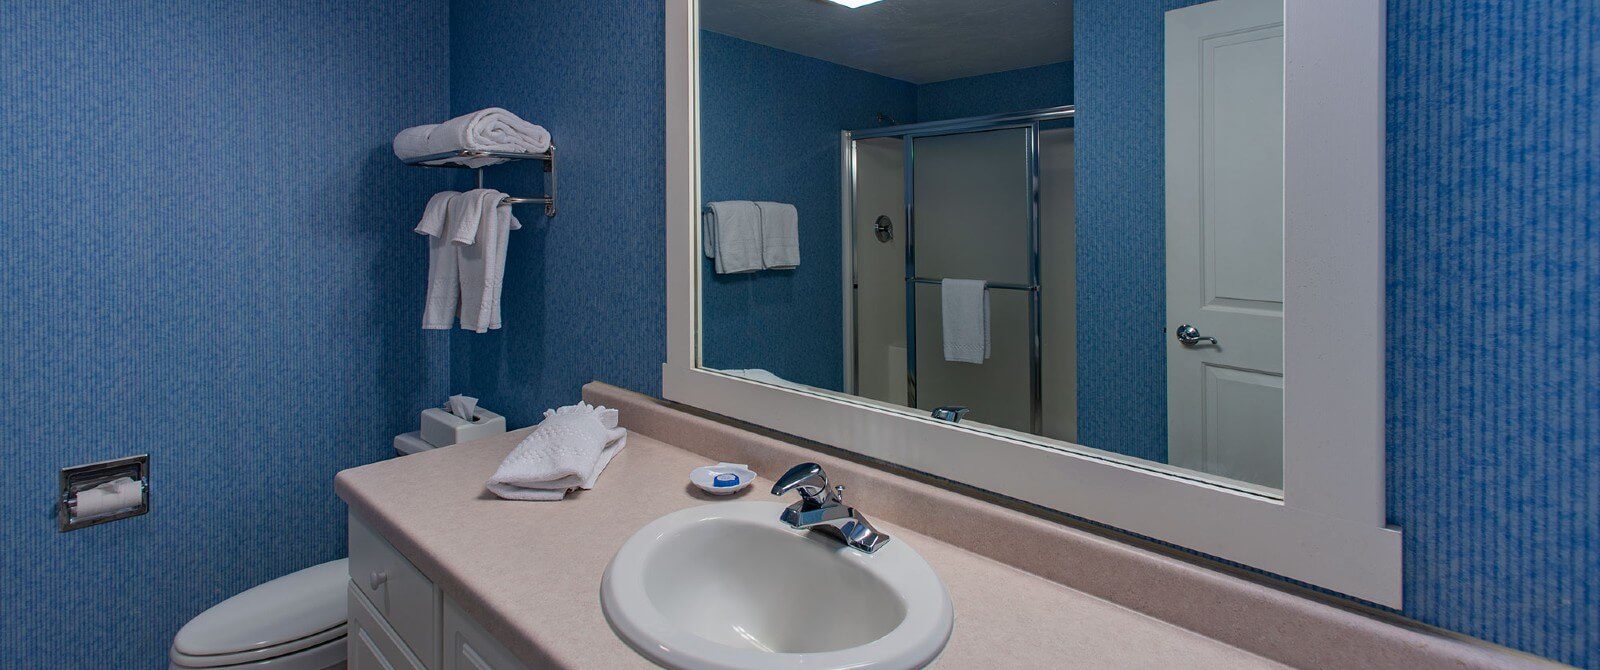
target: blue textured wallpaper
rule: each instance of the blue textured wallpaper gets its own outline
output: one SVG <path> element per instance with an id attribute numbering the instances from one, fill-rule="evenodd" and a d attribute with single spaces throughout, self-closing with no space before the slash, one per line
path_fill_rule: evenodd
<path id="1" fill-rule="evenodd" d="M 538 206 L 519 206 L 518 215 L 525 227 L 511 235 L 503 301 L 504 330 L 482 334 L 455 331 L 451 336 L 451 380 L 455 391 L 471 394 L 518 426 L 535 424 L 543 409 L 577 401 L 581 384 L 597 379 L 650 394 L 660 393 L 660 365 L 665 359 L 664 14 L 660 2 L 529 2 L 473 0 L 450 4 L 451 109 L 457 114 L 497 105 L 550 129 L 559 152 L 559 215 L 547 221 Z M 539 193 L 543 179 L 532 165 L 490 169 L 486 184 L 516 194 Z M 442 189 L 449 176 L 435 175 L 434 184 Z"/>
<path id="2" fill-rule="evenodd" d="M 1600 339 L 1600 90 L 1600 4 L 1590 0 L 1440 3 L 1423 0 L 1389 2 L 1388 121 L 1388 480 L 1390 520 L 1404 529 L 1405 612 L 1419 620 L 1584 667 L 1600 668 Z"/>
<path id="3" fill-rule="evenodd" d="M 1002 72 L 917 85 L 917 121 L 933 121 L 1043 108 L 1072 104 L 1074 99 L 1074 78 L 1072 61 L 1062 62 Z"/>
<path id="4" fill-rule="evenodd" d="M 447 6 L 443 1 L 230 3 L 85 1 L 0 3 L 0 221 L 8 234 L 0 257 L 0 432 L 5 476 L 0 481 L 1 666 L 8 668 L 166 668 L 165 652 L 179 625 L 217 601 L 270 578 L 345 554 L 344 506 L 331 491 L 335 472 L 389 456 L 391 436 L 416 425 L 416 412 L 446 394 L 447 337 L 419 330 L 426 252 L 409 230 L 433 180 L 396 162 L 388 145 L 398 128 L 448 112 Z M 151 454 L 153 493 L 149 515 L 64 534 L 55 532 L 52 502 L 60 467 L 146 452 Z"/>
<path id="5" fill-rule="evenodd" d="M 1078 381 L 1079 443 L 1159 462 L 1166 462 L 1165 292 L 1164 133 L 1164 11 L 1199 3 L 1195 0 L 1076 0 L 1074 4 L 1075 163 L 1077 235 Z"/>
<path id="6" fill-rule="evenodd" d="M 792 381 L 838 390 L 843 384 L 842 344 L 839 132 L 843 130 L 876 127 L 879 112 L 906 123 L 914 119 L 917 96 L 915 85 L 715 33 L 701 31 L 702 194 L 704 200 L 771 200 L 795 204 L 799 213 L 802 263 L 794 270 L 718 276 L 709 259 L 702 259 L 704 321 L 703 354 L 706 365 L 722 369 L 764 368 Z"/>

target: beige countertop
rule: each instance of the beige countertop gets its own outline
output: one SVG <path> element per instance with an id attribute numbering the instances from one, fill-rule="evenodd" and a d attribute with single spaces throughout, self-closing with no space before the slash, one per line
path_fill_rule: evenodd
<path id="1" fill-rule="evenodd" d="M 769 499 L 765 477 L 737 495 L 718 499 L 689 486 L 687 474 L 708 459 L 634 432 L 591 491 L 578 492 L 559 502 L 514 502 L 495 498 L 483 484 L 527 430 L 363 466 L 338 473 L 335 488 L 354 513 L 387 539 L 479 623 L 529 664 L 573 668 L 653 667 L 615 636 L 601 612 L 599 593 L 603 570 L 622 543 L 644 524 L 670 511 L 727 500 Z M 955 624 L 950 642 L 935 665 L 948 668 L 1116 667 L 1121 668 L 1226 668 L 1283 667 L 1271 661 L 882 520 L 863 510 L 880 528 L 916 549 L 945 581 L 954 604 Z"/>

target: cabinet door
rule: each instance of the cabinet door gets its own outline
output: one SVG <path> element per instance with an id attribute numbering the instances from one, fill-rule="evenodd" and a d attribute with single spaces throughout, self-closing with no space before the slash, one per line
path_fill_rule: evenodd
<path id="1" fill-rule="evenodd" d="M 399 639 L 392 629 L 386 624 L 356 585 L 352 583 L 348 587 L 347 660 L 349 670 L 424 670 L 424 666 Z"/>
<path id="2" fill-rule="evenodd" d="M 530 670 L 529 666 L 522 663 L 484 630 L 465 615 L 451 599 L 444 598 L 443 653 L 443 670 Z"/>
<path id="3" fill-rule="evenodd" d="M 439 593 L 434 584 L 384 539 L 352 514 L 349 518 L 349 543 L 351 580 L 358 591 L 424 664 L 425 668 L 437 668 L 439 664 Z"/>

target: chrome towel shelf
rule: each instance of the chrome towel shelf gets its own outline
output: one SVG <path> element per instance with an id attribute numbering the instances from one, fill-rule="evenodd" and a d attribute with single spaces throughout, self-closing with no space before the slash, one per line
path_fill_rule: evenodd
<path id="1" fill-rule="evenodd" d="M 544 204 L 546 217 L 553 217 L 556 213 L 557 180 L 556 161 L 556 148 L 553 144 L 545 153 L 528 153 L 467 150 L 451 151 L 417 157 L 404 161 L 409 166 L 436 168 L 473 169 L 477 171 L 477 188 L 484 188 L 484 167 L 472 167 L 455 163 L 429 164 L 438 161 L 452 159 L 497 158 L 515 161 L 535 160 L 544 161 L 544 169 L 546 185 L 545 196 L 532 198 L 518 197 L 507 197 L 504 202 L 512 205 L 525 204 Z"/>

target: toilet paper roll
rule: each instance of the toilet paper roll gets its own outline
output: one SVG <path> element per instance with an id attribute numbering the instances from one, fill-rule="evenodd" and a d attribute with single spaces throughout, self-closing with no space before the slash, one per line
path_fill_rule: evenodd
<path id="1" fill-rule="evenodd" d="M 91 517 L 104 515 L 139 505 L 142 501 L 142 494 L 140 484 L 130 477 L 122 477 L 79 492 L 76 497 L 77 502 L 74 514 L 79 518 Z"/>

